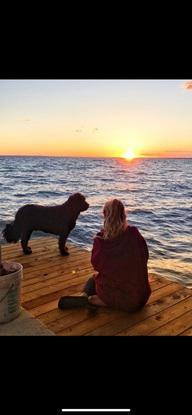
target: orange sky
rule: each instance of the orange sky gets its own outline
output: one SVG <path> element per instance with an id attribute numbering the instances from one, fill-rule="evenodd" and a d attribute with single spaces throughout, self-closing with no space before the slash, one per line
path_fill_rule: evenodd
<path id="1" fill-rule="evenodd" d="M 76 156 L 111 157 L 120 157 L 130 149 L 138 156 L 192 157 L 192 125 L 191 121 L 192 107 L 192 91 L 190 82 L 185 80 L 66 80 L 0 80 L 0 154 L 31 155 Z"/>

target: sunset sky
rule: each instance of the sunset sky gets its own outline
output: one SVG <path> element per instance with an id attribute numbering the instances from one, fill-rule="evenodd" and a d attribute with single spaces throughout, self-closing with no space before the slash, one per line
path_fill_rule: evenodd
<path id="1" fill-rule="evenodd" d="M 39 155 L 74 156 L 119 157 L 131 150 L 136 156 L 192 157 L 192 81 L 188 80 L 0 80 L 0 155 Z"/>

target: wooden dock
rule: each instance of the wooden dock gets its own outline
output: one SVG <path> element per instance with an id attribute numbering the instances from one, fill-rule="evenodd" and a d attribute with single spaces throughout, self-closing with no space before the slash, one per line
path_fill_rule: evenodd
<path id="1" fill-rule="evenodd" d="M 4 261 L 13 261 L 21 263 L 24 269 L 23 273 L 24 277 L 22 283 L 22 306 L 58 336 L 79 336 L 83 335 L 94 336 L 111 336 L 115 335 L 122 336 L 192 336 L 192 290 L 187 289 L 176 282 L 150 275 L 152 294 L 146 306 L 141 311 L 130 314 L 125 312 L 117 311 L 103 307 L 98 309 L 95 314 L 87 309 L 81 309 L 59 310 L 57 306 L 59 298 L 63 295 L 79 294 L 88 278 L 92 275 L 93 269 L 90 263 L 90 252 L 68 243 L 70 255 L 66 258 L 59 255 L 57 238 L 45 237 L 29 241 L 33 251 L 32 255 L 27 256 L 23 254 L 19 243 L 2 245 L 2 255 Z"/>

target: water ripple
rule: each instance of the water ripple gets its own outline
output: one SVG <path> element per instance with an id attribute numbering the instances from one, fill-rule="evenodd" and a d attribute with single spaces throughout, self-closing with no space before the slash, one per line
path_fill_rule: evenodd
<path id="1" fill-rule="evenodd" d="M 138 227 L 148 243 L 150 256 L 149 263 L 149 270 L 171 279 L 178 281 L 191 288 L 192 284 L 192 259 L 191 255 L 192 237 L 192 193 L 191 189 L 192 177 L 192 159 L 138 159 L 131 162 L 121 159 L 68 158 L 46 157 L 0 157 L 0 190 L 1 194 L 0 215 L 0 233 L 7 222 L 13 219 L 18 208 L 27 203 L 35 203 L 51 205 L 63 203 L 73 192 L 81 192 L 86 195 L 91 208 L 79 216 L 76 227 L 71 233 L 69 239 L 73 242 L 90 250 L 92 246 L 93 238 L 103 224 L 102 210 L 104 203 L 111 198 L 120 198 L 125 205 L 129 223 Z M 40 232 L 34 232 L 32 237 L 47 235 Z"/>

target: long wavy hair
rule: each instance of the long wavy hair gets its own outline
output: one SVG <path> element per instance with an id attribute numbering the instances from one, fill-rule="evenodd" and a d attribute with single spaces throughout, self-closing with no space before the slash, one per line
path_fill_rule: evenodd
<path id="1" fill-rule="evenodd" d="M 104 216 L 104 222 L 103 235 L 104 239 L 112 239 L 116 237 L 120 234 L 126 229 L 127 225 L 125 210 L 123 203 L 120 200 L 116 199 L 112 199 L 107 202 L 104 206 L 103 212 Z"/>

